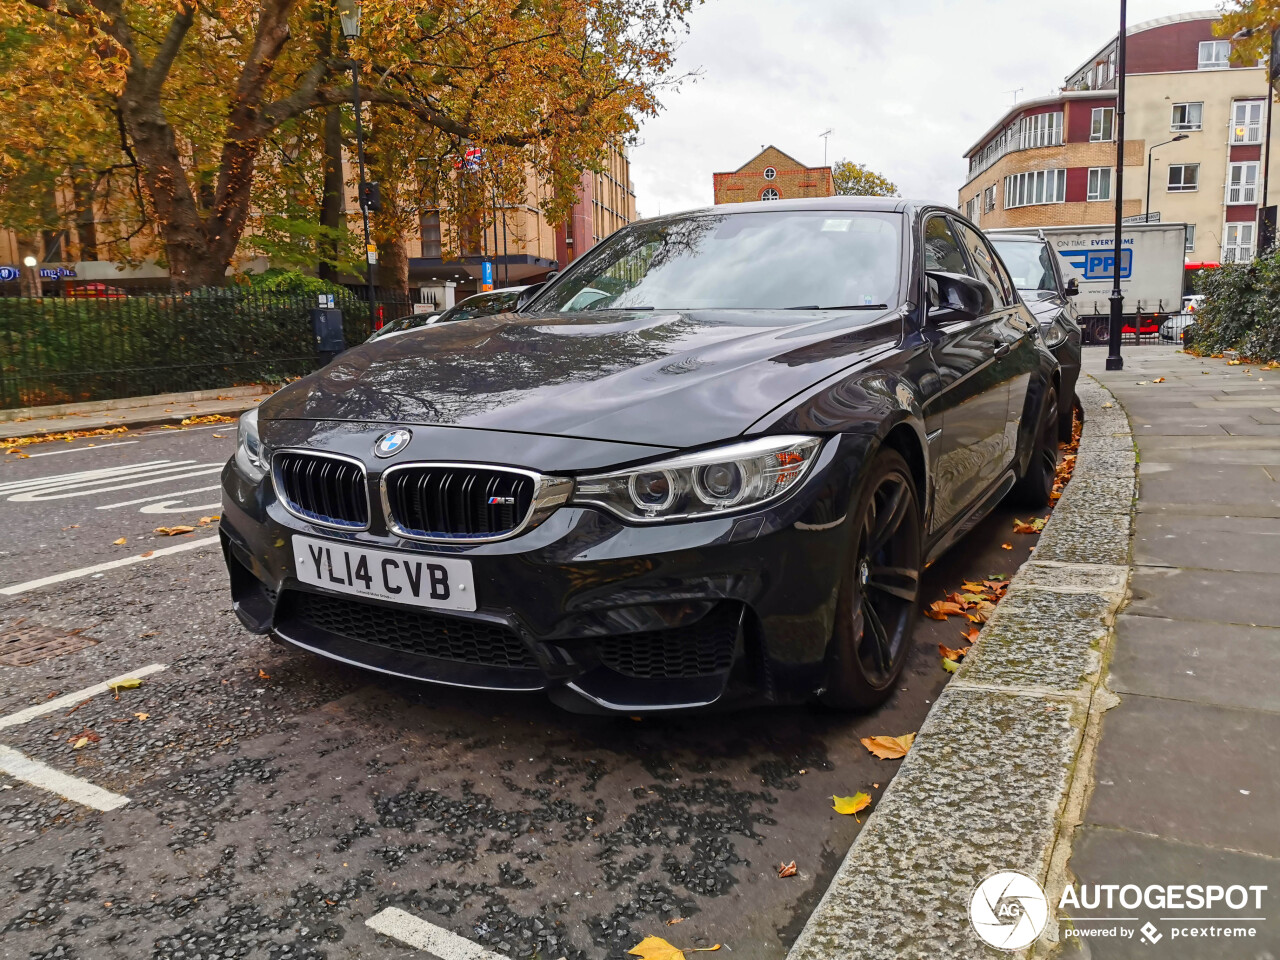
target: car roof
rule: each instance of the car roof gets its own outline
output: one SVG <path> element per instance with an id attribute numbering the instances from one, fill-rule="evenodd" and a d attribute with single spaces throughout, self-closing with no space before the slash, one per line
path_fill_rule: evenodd
<path id="1" fill-rule="evenodd" d="M 484 296 L 489 296 L 494 294 L 509 293 L 517 293 L 527 289 L 531 285 L 519 285 L 499 288 L 470 295 L 458 302 L 459 304 L 468 302 L 469 300 Z"/>
<path id="2" fill-rule="evenodd" d="M 694 216 L 741 214 L 748 213 L 775 212 L 783 210 L 892 212 L 909 213 L 924 207 L 939 208 L 952 212 L 958 212 L 945 204 L 894 197 L 842 196 L 720 204 L 710 207 L 696 208 L 649 218 L 639 222 L 663 221 Z"/>

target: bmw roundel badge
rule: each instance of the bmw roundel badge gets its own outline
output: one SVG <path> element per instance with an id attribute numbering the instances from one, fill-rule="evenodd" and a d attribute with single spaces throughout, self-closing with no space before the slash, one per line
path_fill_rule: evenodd
<path id="1" fill-rule="evenodd" d="M 374 450 L 376 457 L 383 458 L 392 456 L 407 446 L 411 439 L 412 435 L 410 430 L 401 428 L 389 432 L 381 436 L 375 444 Z"/>

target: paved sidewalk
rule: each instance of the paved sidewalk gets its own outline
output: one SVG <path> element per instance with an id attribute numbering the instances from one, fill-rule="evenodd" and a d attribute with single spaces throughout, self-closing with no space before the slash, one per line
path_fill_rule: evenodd
<path id="1" fill-rule="evenodd" d="M 1161 346 L 1126 350 L 1124 371 L 1106 373 L 1101 350 L 1086 350 L 1085 369 L 1111 390 L 1129 417 L 1140 460 L 1130 602 L 1117 618 L 1115 645 L 1106 684 L 1121 700 L 1103 718 L 1091 796 L 1073 840 L 1069 869 L 1080 884 L 1168 884 L 1269 885 L 1258 908 L 1250 892 L 1248 909 L 1232 910 L 1220 903 L 1212 910 L 1125 908 L 1063 912 L 1077 916 L 1137 917 L 1154 925 L 1158 948 L 1139 935 L 1124 939 L 1101 935 L 1087 938 L 1087 948 L 1065 937 L 1065 957 L 1280 958 L 1280 372 L 1192 357 Z M 1202 930 L 1222 926 L 1256 928 L 1255 936 L 1229 940 Z"/>
<path id="2" fill-rule="evenodd" d="M 244 386 L 218 389 L 21 409 L 0 410 L 0 439 L 14 439 L 56 433 L 126 426 L 132 428 L 179 423 L 188 418 L 213 415 L 236 416 L 253 407 L 270 395 L 272 388 L 264 386 Z"/>

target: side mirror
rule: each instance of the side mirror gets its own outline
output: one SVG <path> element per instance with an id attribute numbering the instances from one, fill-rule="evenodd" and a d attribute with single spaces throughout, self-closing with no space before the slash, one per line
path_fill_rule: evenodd
<path id="1" fill-rule="evenodd" d="M 928 271 L 927 276 L 929 295 L 928 319 L 933 322 L 950 322 L 960 320 L 973 320 L 990 313 L 994 310 L 994 302 L 990 289 L 983 283 L 967 275 L 936 271 Z"/>
<path id="2" fill-rule="evenodd" d="M 547 280 L 529 286 L 526 290 L 522 291 L 514 306 L 514 312 L 518 313 L 523 311 L 526 306 L 533 300 L 546 284 Z"/>
<path id="3" fill-rule="evenodd" d="M 1075 277 L 1070 277 L 1065 284 L 1064 292 L 1067 297 L 1073 297 L 1078 296 L 1080 291 L 1078 279 Z"/>

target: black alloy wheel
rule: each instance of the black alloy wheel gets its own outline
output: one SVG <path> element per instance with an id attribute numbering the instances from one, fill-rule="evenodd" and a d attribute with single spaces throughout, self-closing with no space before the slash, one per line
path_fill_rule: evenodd
<path id="1" fill-rule="evenodd" d="M 1105 344 L 1109 342 L 1110 328 L 1110 321 L 1109 317 L 1102 316 L 1094 317 L 1089 320 L 1087 330 L 1090 341 L 1096 344 Z"/>
<path id="2" fill-rule="evenodd" d="M 1019 504 L 1036 510 L 1049 505 L 1056 477 L 1059 440 L 1059 414 L 1056 388 L 1051 385 L 1043 405 L 1034 440 L 1034 445 L 1026 471 L 1011 492 L 1011 498 Z"/>
<path id="3" fill-rule="evenodd" d="M 826 681 L 819 699 L 826 705 L 842 709 L 868 710 L 882 704 L 890 695 L 906 663 L 917 613 L 917 601 L 922 560 L 922 521 L 915 487 L 907 462 L 894 450 L 882 450 L 870 464 L 853 523 L 854 549 L 841 582 L 835 626 L 829 647 Z"/>

